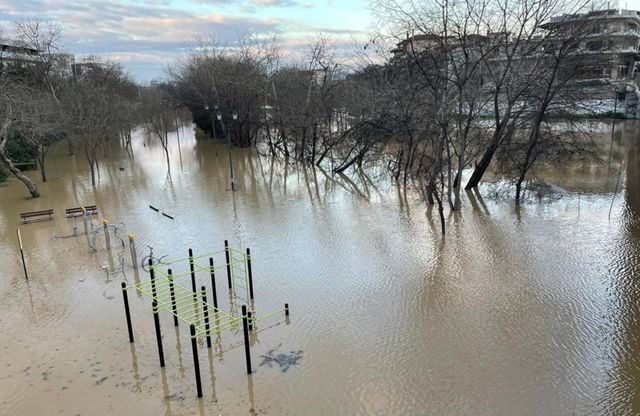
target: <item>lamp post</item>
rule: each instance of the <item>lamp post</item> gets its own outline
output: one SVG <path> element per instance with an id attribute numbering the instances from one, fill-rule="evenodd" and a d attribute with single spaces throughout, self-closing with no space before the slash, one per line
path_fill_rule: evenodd
<path id="1" fill-rule="evenodd" d="M 615 100 L 613 117 L 612 130 L 612 137 L 615 129 L 615 123 L 617 115 L 617 104 L 619 91 L 619 87 L 617 85 L 615 88 Z"/>
<path id="2" fill-rule="evenodd" d="M 226 138 L 227 142 L 229 162 L 230 169 L 231 189 L 233 191 L 235 191 L 234 186 L 234 180 L 232 160 L 230 136 L 222 120 L 222 115 L 218 110 L 217 118 L 220 123 Z M 234 111 L 232 115 L 232 120 L 237 120 L 237 113 Z"/>
<path id="3" fill-rule="evenodd" d="M 181 153 L 180 132 L 180 123 L 178 110 L 180 106 L 180 103 L 176 103 L 174 110 L 175 114 L 176 126 L 176 131 L 178 144 L 180 161 L 181 165 L 181 170 L 183 167 L 182 157 Z"/>
<path id="4" fill-rule="evenodd" d="M 212 137 L 214 140 L 214 146 L 216 154 L 216 158 L 218 156 L 218 152 L 216 143 L 215 122 L 216 114 L 218 111 L 218 106 L 216 105 L 211 109 L 212 125 Z M 209 111 L 210 107 L 207 105 L 205 105 L 205 111 Z"/>
<path id="5" fill-rule="evenodd" d="M 611 141 L 609 156 L 608 165 L 610 168 L 612 155 L 613 148 L 614 136 L 616 120 L 617 112 L 617 102 L 618 98 L 619 88 L 617 85 L 615 88 L 614 96 L 615 94 L 615 100 L 613 118 L 612 122 Z"/>

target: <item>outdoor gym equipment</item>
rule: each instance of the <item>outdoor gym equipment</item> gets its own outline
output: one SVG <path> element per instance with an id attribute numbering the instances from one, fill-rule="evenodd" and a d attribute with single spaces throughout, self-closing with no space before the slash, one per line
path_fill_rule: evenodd
<path id="1" fill-rule="evenodd" d="M 289 305 L 285 303 L 284 308 L 262 315 L 255 314 L 257 310 L 248 308 L 246 304 L 253 305 L 254 297 L 250 249 L 243 252 L 230 247 L 225 239 L 224 250 L 195 256 L 192 249 L 188 249 L 188 257 L 175 260 L 163 260 L 162 264 L 155 264 L 151 247 L 148 262 L 149 280 L 129 285 L 121 283 L 129 341 L 134 342 L 133 328 L 127 293 L 128 289 L 134 289 L 152 299 L 152 308 L 160 366 L 164 367 L 165 363 L 159 315 L 164 310 L 173 316 L 174 326 L 179 326 L 180 320 L 189 327 L 192 344 L 197 392 L 198 398 L 202 397 L 202 390 L 197 345 L 196 341 L 198 336 L 205 336 L 208 349 L 212 347 L 211 336 L 214 332 L 219 335 L 221 331 L 242 327 L 247 373 L 252 373 L 249 339 L 249 331 L 254 331 L 257 322 L 273 317 L 284 312 L 285 317 L 289 317 Z M 230 304 L 230 311 L 225 311 L 219 308 L 217 297 L 216 278 L 216 270 L 226 269 L 230 300 L 244 301 L 239 315 Z M 199 291 L 196 284 L 196 272 L 205 272 L 210 278 L 213 305 L 209 303 L 206 285 L 201 285 Z M 188 266 L 188 271 L 174 274 L 174 269 Z M 208 264 L 201 264 L 204 259 L 208 259 Z M 186 286 L 190 279 L 191 289 Z"/>

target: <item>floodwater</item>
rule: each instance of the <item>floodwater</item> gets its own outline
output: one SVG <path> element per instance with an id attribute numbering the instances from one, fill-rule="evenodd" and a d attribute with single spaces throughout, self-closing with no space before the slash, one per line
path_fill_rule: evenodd
<path id="1" fill-rule="evenodd" d="M 67 157 L 64 145 L 51 151 L 48 164 L 50 182 L 39 185 L 43 198 L 30 200 L 23 185 L 14 180 L 0 190 L 0 371 L 0 415 L 365 415 L 640 415 L 640 133 L 640 124 L 627 122 L 616 130 L 611 163 L 586 163 L 545 169 L 545 177 L 555 184 L 552 197 L 531 198 L 518 209 L 490 184 L 465 198 L 461 215 L 450 216 L 446 238 L 439 236 L 439 221 L 416 196 L 377 179 L 354 175 L 346 178 L 259 158 L 249 150 L 233 150 L 238 191 L 229 192 L 227 148 L 198 137 L 188 125 L 182 131 L 180 153 L 172 135 L 170 181 L 160 145 L 141 133 L 134 139 L 134 161 L 115 145 L 101 155 L 99 184 L 92 189 L 88 167 L 81 154 Z M 148 279 L 144 272 L 135 273 L 126 250 L 124 274 L 114 272 L 121 249 L 117 239 L 110 257 L 103 245 L 93 254 L 85 237 L 53 238 L 72 234 L 74 221 L 64 218 L 64 208 L 97 204 L 96 226 L 104 217 L 136 237 L 140 259 L 151 245 L 156 256 L 185 257 L 189 247 L 197 253 L 222 249 L 225 238 L 234 247 L 252 249 L 256 311 L 267 313 L 290 303 L 290 320 L 280 315 L 260 322 L 251 340 L 254 374 L 246 376 L 241 330 L 223 331 L 211 350 L 198 338 L 204 398 L 197 400 L 190 338 L 185 324 L 175 328 L 168 312 L 160 312 L 166 367 L 160 369 L 149 297 L 129 290 L 135 343 L 128 342 L 120 283 Z M 19 212 L 53 208 L 56 220 L 19 225 Z M 23 236 L 29 281 L 25 281 L 15 238 L 18 226 Z M 288 369 L 262 357 L 294 353 L 295 361 Z M 223 274 L 218 277 L 220 299 L 229 300 Z M 172 220 L 149 208 L 150 204 L 176 219 Z M 199 272 L 198 279 L 205 285 L 209 277 Z M 605 137 L 602 148 L 609 154 L 609 141 Z"/>

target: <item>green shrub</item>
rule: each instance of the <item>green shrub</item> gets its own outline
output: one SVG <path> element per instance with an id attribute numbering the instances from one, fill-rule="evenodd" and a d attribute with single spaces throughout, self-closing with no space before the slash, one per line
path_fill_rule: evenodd
<path id="1" fill-rule="evenodd" d="M 8 174 L 2 166 L 0 166 L 0 183 L 1 183 L 5 182 L 8 176 Z"/>
<path id="2" fill-rule="evenodd" d="M 35 155 L 33 151 L 21 137 L 15 137 L 8 141 L 6 148 L 9 155 L 12 161 L 16 163 L 22 163 L 29 162 L 35 159 Z"/>

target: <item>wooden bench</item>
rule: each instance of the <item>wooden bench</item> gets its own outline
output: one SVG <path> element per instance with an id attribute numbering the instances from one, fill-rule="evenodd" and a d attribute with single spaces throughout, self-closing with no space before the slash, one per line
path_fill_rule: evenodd
<path id="1" fill-rule="evenodd" d="M 36 169 L 36 161 L 34 160 L 29 160 L 31 161 L 21 162 L 14 162 L 13 165 L 22 171 L 25 170 Z"/>
<path id="2" fill-rule="evenodd" d="M 52 220 L 54 212 L 53 209 L 47 209 L 49 210 L 45 210 L 29 212 L 22 213 L 21 212 L 20 217 L 25 224 L 27 223 L 29 219 L 35 219 L 32 221 L 47 220 Z M 45 217 L 43 216 L 48 216 L 48 218 L 43 218 L 37 219 L 40 217 Z"/>
<path id="3" fill-rule="evenodd" d="M 65 209 L 65 213 L 67 218 L 73 218 L 78 217 L 83 215 L 83 207 L 73 207 L 75 208 L 71 208 Z M 89 206 L 83 206 L 86 211 L 87 215 L 94 215 L 98 213 L 97 208 L 94 204 Z"/>

